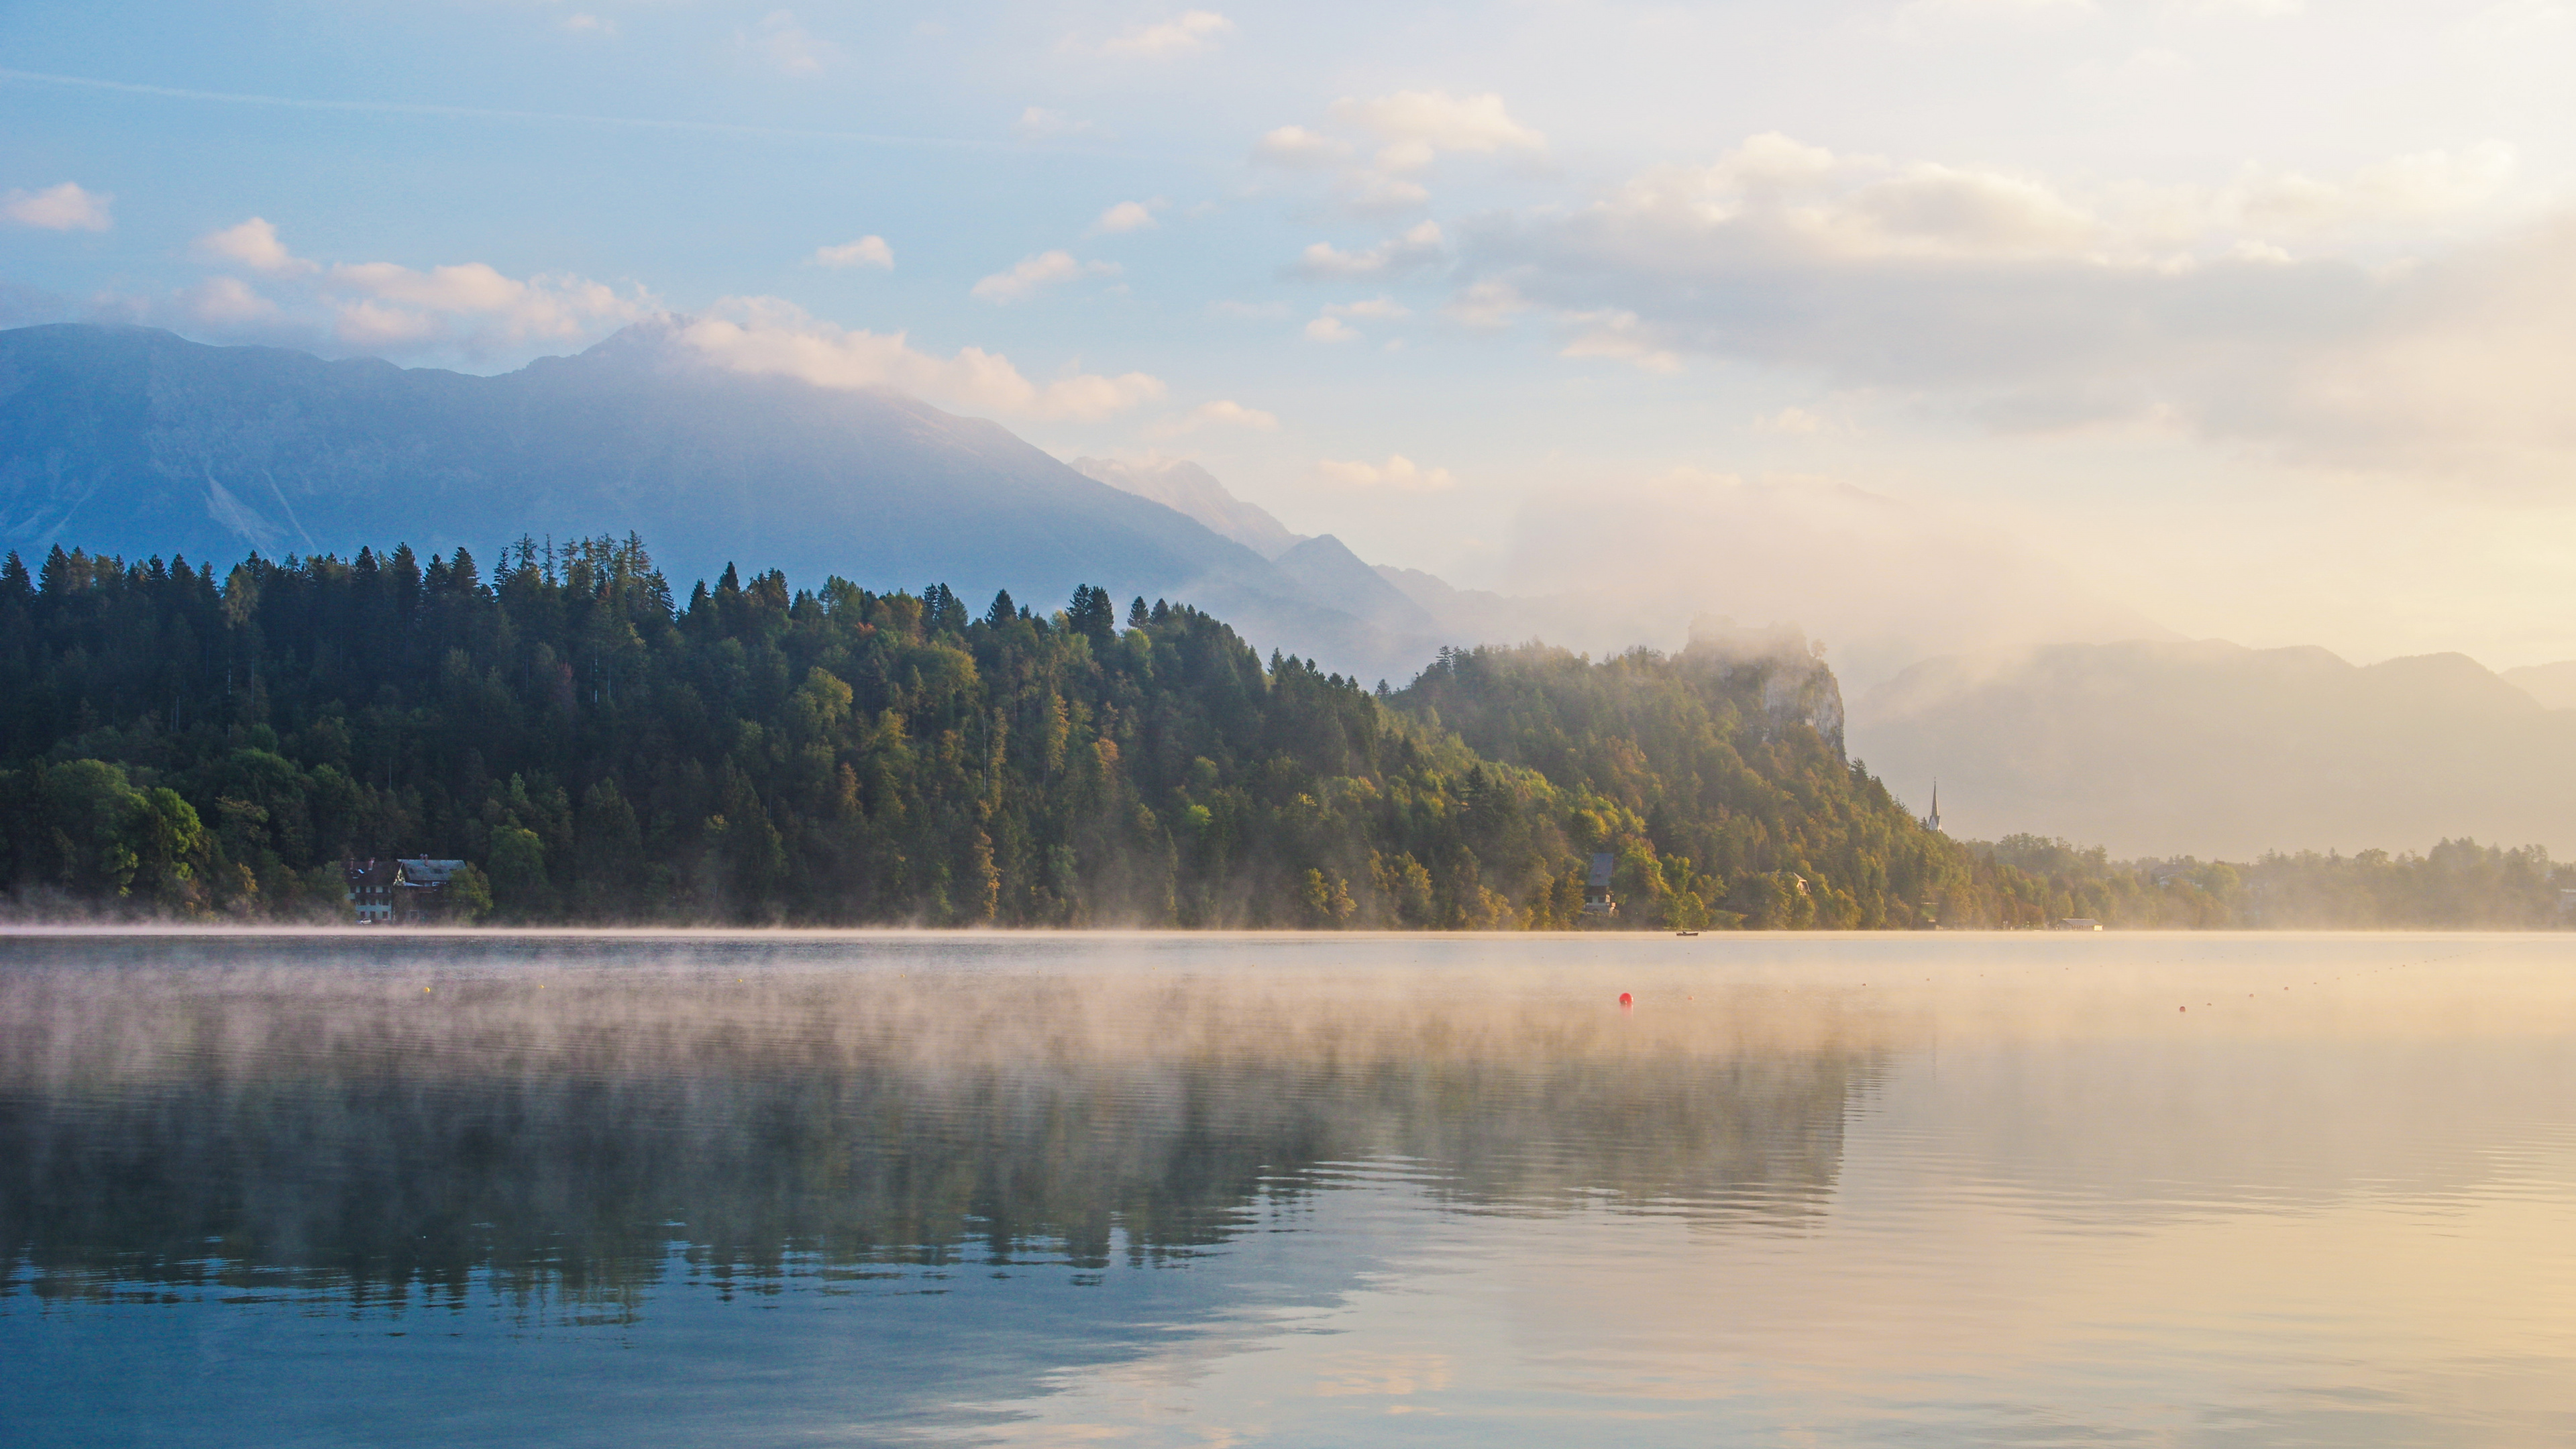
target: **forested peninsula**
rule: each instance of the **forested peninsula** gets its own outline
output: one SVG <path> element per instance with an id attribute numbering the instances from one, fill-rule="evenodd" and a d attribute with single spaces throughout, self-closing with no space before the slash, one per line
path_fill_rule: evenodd
<path id="1" fill-rule="evenodd" d="M 683 603 L 634 537 L 504 548 L 489 573 L 465 550 L 422 562 L 408 549 L 211 566 L 52 551 L 33 574 L 16 554 L 0 567 L 0 876 L 15 916 L 309 921 L 344 918 L 344 858 L 462 857 L 469 915 L 501 923 L 1560 929 L 1580 925 L 1586 864 L 1612 854 L 1619 927 L 1657 929 L 2032 926 L 2083 913 L 2117 924 L 2543 924 L 2555 919 L 2557 872 L 2543 853 L 2446 844 L 2485 893 L 2385 906 L 2342 857 L 2306 860 L 2317 908 L 2370 919 L 2301 921 L 2291 896 L 2265 904 L 2258 865 L 2157 872 L 2042 840 L 1979 847 L 1925 828 L 1842 749 L 1840 690 L 1818 653 L 1795 635 L 1708 630 L 1671 656 L 1642 649 L 1596 661 L 1537 644 L 1449 652 L 1399 691 L 1254 651 L 1224 623 L 1190 607 L 1079 588 L 1062 608 L 1030 609 L 1001 594 L 979 612 L 942 585 L 881 595 L 837 579 L 803 592 L 776 571 L 697 584 Z"/>

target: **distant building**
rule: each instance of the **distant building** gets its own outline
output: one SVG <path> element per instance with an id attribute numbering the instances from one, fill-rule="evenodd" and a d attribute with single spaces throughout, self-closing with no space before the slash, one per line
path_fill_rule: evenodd
<path id="1" fill-rule="evenodd" d="M 1592 856 L 1582 912 L 1585 916 L 1609 917 L 1616 914 L 1617 905 L 1610 888 L 1615 865 L 1613 856 L 1607 852 L 1597 852 Z"/>
<path id="2" fill-rule="evenodd" d="M 2104 929 L 2098 920 L 2091 918 L 2062 918 L 2054 923 L 2053 929 L 2061 930 L 2098 932 Z"/>
<path id="3" fill-rule="evenodd" d="M 352 906 L 357 923 L 365 925 L 390 923 L 393 910 L 391 894 L 397 867 L 394 862 L 369 859 L 365 861 L 344 861 L 347 898 Z"/>
<path id="4" fill-rule="evenodd" d="M 1928 830 L 1938 832 L 1942 830 L 1937 778 L 1933 784 L 1930 813 L 1919 822 Z"/>
<path id="5" fill-rule="evenodd" d="M 444 924 L 453 913 L 450 892 L 453 875 L 467 863 L 461 859 L 401 858 L 390 860 L 343 861 L 346 898 L 359 925 Z"/>

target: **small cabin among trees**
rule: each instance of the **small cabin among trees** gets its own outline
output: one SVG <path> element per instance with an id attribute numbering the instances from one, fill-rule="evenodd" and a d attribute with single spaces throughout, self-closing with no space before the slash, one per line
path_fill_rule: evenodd
<path id="1" fill-rule="evenodd" d="M 347 860 L 342 863 L 348 899 L 357 922 L 364 925 L 443 924 L 459 915 L 456 876 L 467 864 L 461 859 L 399 858 L 390 860 Z"/>

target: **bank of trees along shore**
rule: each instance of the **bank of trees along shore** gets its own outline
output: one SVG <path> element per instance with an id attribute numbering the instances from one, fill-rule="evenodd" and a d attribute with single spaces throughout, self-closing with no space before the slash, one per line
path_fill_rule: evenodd
<path id="1" fill-rule="evenodd" d="M 1451 653 L 1394 693 L 1275 654 L 1266 663 L 1222 622 L 1187 607 L 1080 590 L 1062 609 L 1031 610 L 1003 595 L 977 610 L 943 586 L 880 595 L 839 580 L 798 592 L 778 573 L 724 576 L 678 600 L 637 539 L 505 548 L 488 576 L 471 554 L 249 559 L 225 569 L 52 551 L 34 575 L 14 556 L 0 573 L 0 863 L 18 911 L 319 920 L 341 914 L 341 858 L 450 855 L 473 862 L 464 891 L 500 922 L 1118 925 L 1540 929 L 1576 926 L 1590 855 L 1612 853 L 1624 928 L 2034 926 L 2091 900 L 2042 860 L 1965 846 L 1923 828 L 1841 748 L 1839 696 L 1829 670 L 1794 638 L 1710 637 L 1671 657 L 1642 650 L 1597 662 L 1538 645 Z"/>

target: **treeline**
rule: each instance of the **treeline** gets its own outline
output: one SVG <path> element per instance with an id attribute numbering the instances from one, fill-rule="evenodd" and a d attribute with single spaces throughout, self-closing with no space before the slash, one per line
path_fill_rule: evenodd
<path id="1" fill-rule="evenodd" d="M 1576 925 L 1591 853 L 1615 854 L 1624 927 L 1889 926 L 1996 917 L 1998 873 L 1915 822 L 1841 750 L 1832 675 L 1802 650 L 1709 640 L 1674 658 L 1641 652 L 1597 664 L 1541 647 L 1452 654 L 1398 694 L 1274 654 L 1266 664 L 1223 623 L 1187 607 L 1083 591 L 1044 615 L 1002 596 L 975 612 L 945 587 L 880 595 L 836 579 L 815 592 L 732 570 L 680 602 L 636 539 L 506 548 L 488 578 L 468 551 L 422 562 L 409 550 L 208 567 L 52 551 L 33 577 L 14 555 L 0 572 L 0 873 L 26 914 L 77 910 L 299 920 L 340 914 L 342 857 L 453 856 L 473 861 L 496 920 L 1492 928 Z"/>
<path id="2" fill-rule="evenodd" d="M 2465 839 L 2442 841 L 2426 853 L 2271 853 L 2252 863 L 2204 862 L 2190 858 L 2167 861 L 2112 861 L 2106 851 L 2030 834 L 1970 846 L 1979 857 L 2036 886 L 2053 914 L 2097 918 L 2107 927 L 2275 928 L 2540 929 L 2567 925 L 2560 892 L 2576 888 L 2576 868 L 2555 864 L 2541 845 L 2505 848 Z"/>
<path id="3" fill-rule="evenodd" d="M 776 571 L 675 592 L 635 538 L 506 547 L 488 575 L 467 550 L 421 561 L 409 549 L 213 566 L 51 551 L 33 575 L 15 554 L 0 566 L 0 881 L 16 914 L 311 920 L 343 917 L 343 858 L 461 857 L 471 913 L 503 922 L 1100 925 L 1548 929 L 1579 925 L 1587 862 L 1610 852 L 1621 928 L 2036 926 L 2069 914 L 2151 925 L 2316 924 L 2527 924 L 2537 915 L 2449 920 L 2355 865 L 2282 862 L 2182 886 L 2045 841 L 1972 848 L 1921 827 L 1842 747 L 1839 688 L 1803 638 L 1711 631 L 1674 656 L 1642 650 L 1598 662 L 1540 645 L 1452 652 L 1394 693 L 1274 653 L 1266 663 L 1222 622 L 1185 606 L 1079 590 L 1063 608 L 1037 612 L 1002 594 L 978 612 L 944 586 L 880 595 L 840 580 L 799 592 Z M 2489 873 L 2548 879 L 2547 858 L 2523 851 Z M 2428 902 L 2456 898 L 2457 871 L 2413 888 Z M 2431 868 L 2382 861 L 2390 881 Z"/>

